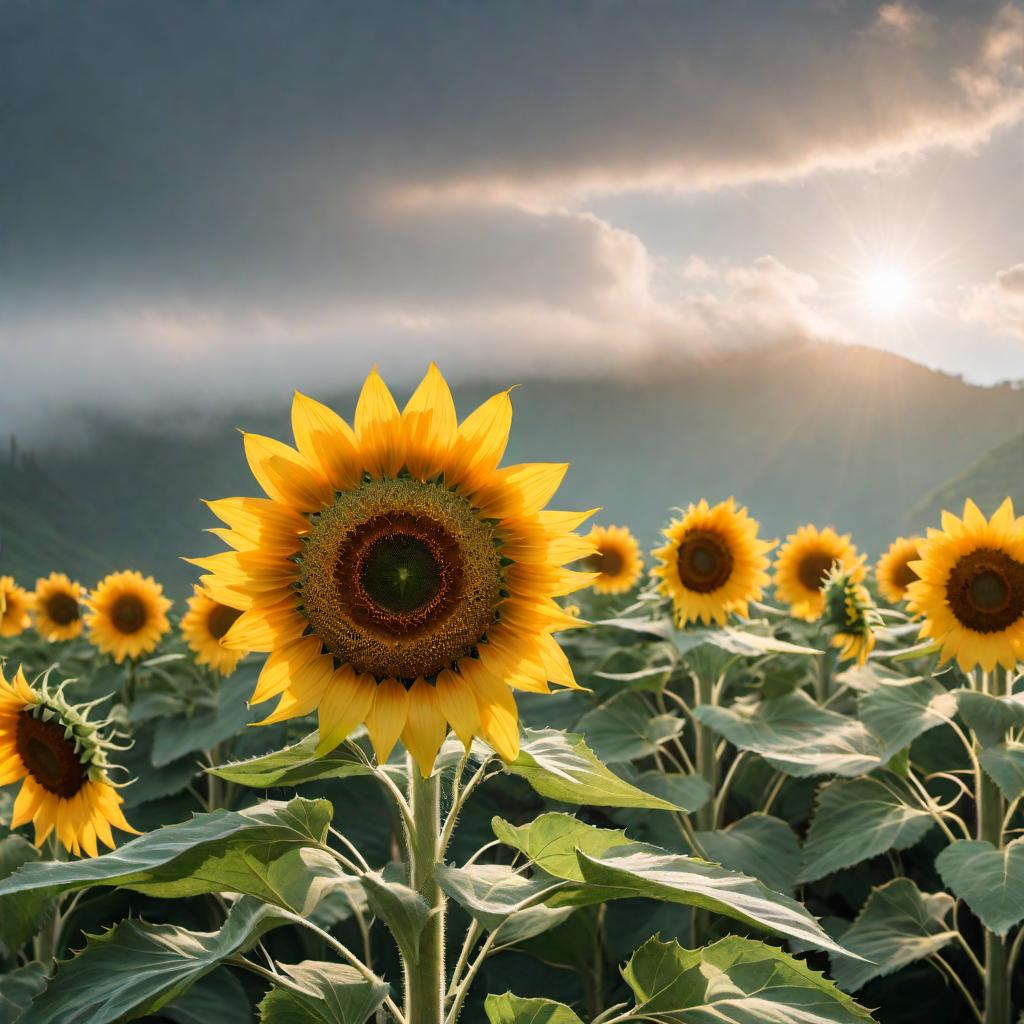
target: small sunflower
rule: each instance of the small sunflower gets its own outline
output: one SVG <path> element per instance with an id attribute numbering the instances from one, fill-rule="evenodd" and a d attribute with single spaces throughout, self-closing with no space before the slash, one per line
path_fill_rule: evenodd
<path id="1" fill-rule="evenodd" d="M 171 627 L 166 614 L 172 603 L 163 595 L 163 588 L 150 577 L 143 577 L 138 571 L 125 571 L 109 574 L 99 583 L 86 602 L 89 611 L 85 618 L 91 641 L 100 650 L 113 656 L 118 665 L 128 658 L 133 659 L 153 651 Z"/>
<path id="2" fill-rule="evenodd" d="M 13 807 L 12 829 L 33 821 L 37 848 L 53 832 L 71 855 L 98 856 L 98 840 L 111 849 L 115 847 L 111 826 L 133 834 L 139 834 L 125 819 L 120 806 L 123 802 L 107 775 L 109 742 L 101 737 L 98 725 L 88 721 L 88 709 L 76 709 L 67 703 L 60 689 L 52 693 L 45 684 L 38 690 L 28 685 L 21 668 L 9 683 L 0 670 L 0 787 L 24 780 Z"/>
<path id="3" fill-rule="evenodd" d="M 18 635 L 30 626 L 31 622 L 29 613 L 32 608 L 32 595 L 23 588 L 17 585 L 11 576 L 0 576 L 0 637 L 8 637 Z"/>
<path id="4" fill-rule="evenodd" d="M 942 530 L 931 528 L 920 549 L 920 559 L 910 565 L 920 578 L 908 586 L 908 609 L 925 617 L 919 635 L 942 643 L 942 661 L 954 658 L 965 672 L 979 665 L 988 672 L 998 664 L 1012 670 L 1024 655 L 1024 518 L 1015 518 L 1012 502 L 1008 497 L 988 521 L 971 499 L 966 501 L 962 520 L 949 512 L 942 513 Z"/>
<path id="5" fill-rule="evenodd" d="M 208 666 L 223 676 L 230 676 L 247 652 L 227 649 L 219 643 L 242 612 L 216 601 L 198 588 L 188 602 L 188 610 L 181 620 L 180 626 L 182 635 L 189 647 L 195 653 L 196 664 Z"/>
<path id="6" fill-rule="evenodd" d="M 897 537 L 879 560 L 875 568 L 875 572 L 879 592 L 891 604 L 898 604 L 906 598 L 908 586 L 919 577 L 909 564 L 920 557 L 919 549 L 924 539 L 917 537 Z"/>
<path id="7" fill-rule="evenodd" d="M 65 641 L 76 637 L 82 632 L 82 614 L 81 601 L 85 592 L 82 586 L 64 574 L 53 572 L 47 577 L 37 580 L 34 597 L 35 626 L 38 633 L 49 641 Z"/>
<path id="8" fill-rule="evenodd" d="M 434 364 L 402 411 L 375 369 L 366 380 L 356 406 L 353 428 L 328 407 L 297 393 L 291 410 L 296 449 L 260 435 L 244 435 L 248 463 L 268 498 L 227 498 L 209 507 L 230 528 L 219 533 L 232 550 L 192 561 L 208 572 L 201 579 L 212 599 L 244 612 L 221 641 L 226 648 L 270 653 L 251 700 L 281 699 L 266 723 L 318 712 L 321 752 L 333 748 L 364 721 L 378 758 L 385 761 L 400 738 L 427 776 L 450 725 L 465 744 L 480 735 L 506 760 L 517 757 L 519 738 L 514 689 L 549 693 L 549 684 L 576 687 L 570 664 L 552 633 L 581 624 L 554 601 L 590 583 L 594 575 L 561 568 L 594 552 L 590 542 L 572 532 L 591 514 L 545 510 L 566 472 L 566 464 L 530 463 L 499 468 L 512 421 L 509 392 L 498 393 L 458 424 L 451 393 Z"/>
<path id="9" fill-rule="evenodd" d="M 672 597 L 677 621 L 681 625 L 695 621 L 725 623 L 730 612 L 747 616 L 749 602 L 760 598 L 769 581 L 767 573 L 769 561 L 766 555 L 777 543 L 758 539 L 759 525 L 732 497 L 712 507 L 703 499 L 696 505 L 691 504 L 683 517 L 674 520 L 663 532 L 669 543 L 651 553 L 660 562 L 652 570 L 652 575 L 660 579 L 658 591 Z"/>
<path id="10" fill-rule="evenodd" d="M 804 525 L 787 537 L 776 557 L 774 573 L 775 590 L 778 598 L 787 603 L 793 616 L 810 622 L 816 620 L 822 613 L 824 607 L 823 584 L 836 561 L 856 583 L 862 582 L 866 574 L 863 555 L 859 555 L 848 534 L 840 535 L 831 526 L 820 530 L 813 525 Z"/>
<path id="11" fill-rule="evenodd" d="M 608 527 L 594 526 L 587 538 L 596 548 L 596 552 L 584 561 L 583 565 L 588 570 L 598 574 L 591 585 L 596 593 L 613 595 L 624 593 L 632 588 L 640 578 L 643 568 L 643 563 L 638 542 L 627 527 L 612 525 Z"/>
<path id="12" fill-rule="evenodd" d="M 881 624 L 877 609 L 866 587 L 861 583 L 855 581 L 851 573 L 835 565 L 827 576 L 823 588 L 823 625 L 833 633 L 831 645 L 839 650 L 841 660 L 855 660 L 859 666 L 864 664 L 875 645 L 874 629 Z"/>

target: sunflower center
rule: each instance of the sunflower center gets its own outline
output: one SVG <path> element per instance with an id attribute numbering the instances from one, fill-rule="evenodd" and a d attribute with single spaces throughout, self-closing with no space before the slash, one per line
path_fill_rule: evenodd
<path id="1" fill-rule="evenodd" d="M 589 571 L 601 573 L 606 576 L 616 576 L 623 570 L 624 560 L 621 552 L 609 549 L 607 550 L 600 550 L 586 560 L 585 565 Z"/>
<path id="2" fill-rule="evenodd" d="M 80 618 L 80 609 L 79 602 L 68 593 L 55 593 L 46 600 L 46 614 L 55 624 L 63 626 L 71 624 Z"/>
<path id="3" fill-rule="evenodd" d="M 807 589 L 813 591 L 820 590 L 836 559 L 831 553 L 823 552 L 812 552 L 803 558 L 800 563 L 797 572 L 798 577 L 802 585 Z"/>
<path id="4" fill-rule="evenodd" d="M 36 718 L 29 712 L 23 711 L 19 716 L 16 728 L 15 745 L 19 756 L 28 771 L 37 783 L 49 792 L 65 798 L 73 797 L 86 781 L 86 773 L 75 751 L 74 742 L 64 737 L 65 727 L 57 718 L 45 721 Z"/>
<path id="5" fill-rule="evenodd" d="M 954 614 L 963 626 L 978 632 L 985 633 L 998 632 L 1013 624 L 1024 615 L 1024 565 L 1003 551 L 994 549 L 979 549 L 960 558 L 951 571 L 947 585 L 947 599 Z"/>
<path id="6" fill-rule="evenodd" d="M 215 640 L 220 640 L 228 631 L 242 613 L 241 611 L 218 603 L 210 612 L 207 621 L 207 627 L 210 634 Z"/>
<path id="7" fill-rule="evenodd" d="M 722 587 L 729 579 L 732 573 L 734 560 L 731 550 L 723 537 L 715 531 L 693 530 L 686 535 L 679 545 L 677 556 L 677 565 L 680 581 L 689 590 L 699 593 L 709 593 Z"/>
<path id="8" fill-rule="evenodd" d="M 919 579 L 918 574 L 910 567 L 909 561 L 902 563 L 893 570 L 892 577 L 893 583 L 898 587 L 905 590 L 910 584 Z M 915 555 L 912 559 L 918 557 Z"/>
<path id="9" fill-rule="evenodd" d="M 126 594 L 117 598 L 112 607 L 110 614 L 111 620 L 118 631 L 124 634 L 133 634 L 143 627 L 147 618 L 145 605 L 136 595 Z"/>
<path id="10" fill-rule="evenodd" d="M 401 478 L 366 481 L 358 490 L 339 494 L 334 505 L 315 516 L 300 559 L 299 589 L 310 626 L 338 660 L 381 679 L 391 677 L 408 680 L 432 676 L 473 652 L 496 620 L 503 591 L 502 562 L 493 524 L 482 519 L 466 499 L 440 485 Z"/>

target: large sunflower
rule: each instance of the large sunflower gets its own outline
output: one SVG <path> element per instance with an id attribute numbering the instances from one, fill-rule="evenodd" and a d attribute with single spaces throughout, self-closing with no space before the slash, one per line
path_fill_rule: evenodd
<path id="1" fill-rule="evenodd" d="M 166 614 L 172 603 L 163 594 L 163 588 L 150 577 L 143 577 L 138 571 L 125 571 L 109 574 L 99 583 L 86 602 L 89 611 L 85 619 L 91 641 L 99 650 L 112 655 L 119 665 L 126 658 L 136 658 L 153 651 L 171 627 Z"/>
<path id="2" fill-rule="evenodd" d="M 221 645 L 220 641 L 240 616 L 241 611 L 216 601 L 199 588 L 188 601 L 188 610 L 181 620 L 180 626 L 182 635 L 195 656 L 196 664 L 208 666 L 222 676 L 230 676 L 247 652 L 240 650 L 231 650 Z"/>
<path id="3" fill-rule="evenodd" d="M 760 598 L 768 580 L 769 561 L 766 555 L 777 543 L 758 539 L 759 523 L 731 498 L 712 507 L 703 499 L 696 505 L 691 504 L 683 517 L 674 520 L 663 532 L 669 543 L 651 553 L 660 562 L 652 570 L 652 576 L 659 578 L 658 590 L 672 597 L 677 621 L 682 625 L 695 621 L 725 623 L 730 613 L 747 616 L 749 602 Z"/>
<path id="4" fill-rule="evenodd" d="M 988 672 L 998 664 L 1010 670 L 1024 657 L 1024 518 L 1015 518 L 1012 502 L 1008 497 L 988 521 L 972 500 L 966 501 L 962 520 L 949 512 L 942 513 L 942 530 L 930 528 L 920 551 L 920 559 L 910 565 L 920 578 L 908 586 L 908 608 L 924 617 L 919 635 L 942 643 L 942 660 L 954 658 L 965 672 L 979 665 Z"/>
<path id="5" fill-rule="evenodd" d="M 814 525 L 804 525 L 787 537 L 776 557 L 774 572 L 775 591 L 778 598 L 790 605 L 791 615 L 812 622 L 821 616 L 824 607 L 823 584 L 836 561 L 855 583 L 862 582 L 866 574 L 863 555 L 859 555 L 848 534 L 840 535 L 831 526 L 820 530 Z"/>
<path id="6" fill-rule="evenodd" d="M 27 629 L 31 622 L 29 613 L 32 607 L 32 596 L 23 588 L 17 585 L 11 576 L 0 576 L 0 637 L 8 637 L 17 635 Z"/>
<path id="7" fill-rule="evenodd" d="M 611 525 L 607 527 L 594 526 L 587 537 L 596 548 L 596 552 L 584 561 L 584 567 L 598 574 L 591 585 L 596 593 L 613 595 L 624 593 L 632 588 L 641 576 L 643 565 L 638 542 L 627 527 Z"/>
<path id="8" fill-rule="evenodd" d="M 84 595 L 84 588 L 64 574 L 53 572 L 47 577 L 38 579 L 34 594 L 35 627 L 38 633 L 49 641 L 65 641 L 76 637 L 82 632 L 82 617 L 81 600 Z"/>
<path id="9" fill-rule="evenodd" d="M 898 604 L 906 598 L 908 585 L 918 578 L 917 574 L 909 565 L 920 557 L 919 549 L 924 539 L 917 537 L 897 537 L 879 560 L 875 568 L 875 573 L 879 592 L 890 604 Z"/>
<path id="10" fill-rule="evenodd" d="M 234 550 L 193 561 L 210 573 L 201 579 L 214 599 L 244 612 L 221 642 L 230 649 L 269 652 L 252 700 L 281 699 L 266 723 L 318 712 L 321 752 L 337 745 L 363 721 L 380 760 L 386 760 L 399 737 L 427 775 L 450 724 L 464 744 L 480 734 L 507 760 L 518 755 L 518 719 L 512 689 L 549 692 L 549 682 L 574 688 L 572 669 L 551 633 L 580 624 L 553 600 L 589 584 L 594 576 L 560 567 L 594 552 L 591 543 L 571 532 L 591 514 L 544 510 L 568 468 L 563 464 L 532 463 L 499 468 L 512 421 L 509 392 L 498 393 L 458 424 L 451 393 L 433 363 L 402 412 L 375 369 L 367 378 L 357 403 L 353 429 L 331 409 L 296 393 L 291 419 L 297 448 L 257 435 L 244 435 L 248 464 L 269 498 L 234 498 L 210 503 L 211 510 L 230 528 L 221 535 Z"/>
<path id="11" fill-rule="evenodd" d="M 94 723 L 66 702 L 59 690 L 51 693 L 45 685 L 39 691 L 31 688 L 20 669 L 9 683 L 0 670 L 0 787 L 24 780 L 13 807 L 12 829 L 33 821 L 36 845 L 40 847 L 52 831 L 71 854 L 97 856 L 97 840 L 114 849 L 111 826 L 138 835 L 126 821 L 121 810 L 122 799 L 107 776 L 106 744 Z"/>

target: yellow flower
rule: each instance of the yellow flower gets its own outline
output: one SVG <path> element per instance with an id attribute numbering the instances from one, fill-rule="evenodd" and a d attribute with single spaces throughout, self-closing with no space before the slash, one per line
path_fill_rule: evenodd
<path id="1" fill-rule="evenodd" d="M 607 527 L 594 526 L 587 537 L 596 548 L 596 552 L 584 561 L 583 565 L 588 570 L 598 574 L 591 585 L 595 592 L 602 594 L 621 594 L 631 589 L 639 579 L 643 568 L 643 562 L 636 539 L 627 527 L 611 525 Z"/>
<path id="2" fill-rule="evenodd" d="M 919 549 L 924 539 L 917 537 L 897 537 L 879 560 L 875 568 L 875 573 L 879 591 L 884 598 L 892 604 L 898 604 L 906 598 L 908 585 L 918 578 L 916 573 L 908 564 L 920 558 Z"/>
<path id="3" fill-rule="evenodd" d="M 154 651 L 171 627 L 166 614 L 172 603 L 163 595 L 163 588 L 150 577 L 143 577 L 138 571 L 125 571 L 109 574 L 99 583 L 86 602 L 89 611 L 85 619 L 91 641 L 99 650 L 112 655 L 119 665 L 126 657 L 134 659 Z"/>
<path id="4" fill-rule="evenodd" d="M 297 393 L 291 410 L 296 449 L 262 435 L 244 435 L 248 463 L 268 498 L 229 498 L 209 505 L 229 529 L 220 534 L 233 550 L 193 561 L 209 573 L 201 578 L 212 598 L 244 612 L 221 642 L 229 649 L 269 652 L 252 700 L 281 699 L 267 723 L 318 712 L 321 752 L 333 748 L 364 721 L 379 760 L 387 760 L 399 737 L 427 776 L 450 725 L 464 744 L 481 735 L 506 760 L 518 755 L 518 716 L 512 690 L 549 692 L 549 682 L 575 688 L 572 670 L 552 632 L 580 624 L 553 600 L 589 584 L 594 576 L 561 567 L 593 553 L 592 544 L 572 532 L 591 514 L 544 510 L 567 470 L 566 464 L 533 463 L 499 468 L 512 421 L 509 392 L 496 394 L 458 424 L 450 390 L 434 364 L 401 412 L 375 369 L 367 378 L 356 406 L 354 429 L 328 407 Z"/>
<path id="5" fill-rule="evenodd" d="M 833 565 L 836 561 L 858 584 L 865 578 L 864 555 L 859 555 L 848 534 L 840 535 L 831 526 L 820 530 L 813 525 L 803 525 L 793 534 L 789 535 L 777 554 L 774 572 L 775 591 L 778 598 L 790 605 L 791 615 L 812 622 L 821 615 L 824 606 L 823 585 Z"/>
<path id="6" fill-rule="evenodd" d="M 82 611 L 80 602 L 84 594 L 84 588 L 64 574 L 53 572 L 47 577 L 37 580 L 34 597 L 35 626 L 38 633 L 49 641 L 65 641 L 76 637 L 82 632 Z"/>
<path id="7" fill-rule="evenodd" d="M 949 512 L 942 513 L 942 530 L 930 528 L 920 551 L 920 559 L 910 565 L 920 578 L 908 586 L 908 609 L 924 616 L 919 636 L 941 642 L 943 662 L 954 657 L 965 672 L 979 665 L 988 672 L 998 664 L 1012 670 L 1024 653 L 1024 518 L 1015 518 L 1012 502 L 1008 497 L 988 521 L 972 500 L 966 501 L 962 520 Z"/>
<path id="8" fill-rule="evenodd" d="M 38 691 L 28 685 L 21 668 L 9 683 L 0 670 L 0 787 L 23 780 L 13 808 L 12 829 L 33 821 L 35 828 L 35 845 L 40 846 L 53 830 L 70 854 L 97 856 L 97 840 L 114 849 L 111 826 L 130 833 L 139 834 L 126 821 L 120 808 L 123 801 L 107 776 L 106 743 L 100 736 L 96 725 L 65 701 L 60 691 L 51 694 L 45 685 Z"/>
<path id="9" fill-rule="evenodd" d="M 682 518 L 675 519 L 663 532 L 669 543 L 651 553 L 660 562 L 652 570 L 652 576 L 659 578 L 658 591 L 672 597 L 676 619 L 680 625 L 695 621 L 725 623 L 730 612 L 747 616 L 749 602 L 760 598 L 768 580 L 768 553 L 777 543 L 758 539 L 759 523 L 731 498 L 712 507 L 703 499 L 696 505 L 691 504 Z"/>
<path id="10" fill-rule="evenodd" d="M 196 664 L 208 666 L 223 676 L 230 676 L 247 652 L 239 650 L 231 650 L 221 646 L 221 640 L 241 614 L 239 610 L 220 603 L 198 588 L 188 602 L 188 612 L 182 617 L 180 626 L 182 635 L 195 655 Z"/>
<path id="11" fill-rule="evenodd" d="M 823 625 L 834 632 L 830 642 L 832 646 L 840 650 L 840 660 L 855 660 L 859 666 L 864 664 L 875 645 L 874 628 L 880 625 L 880 618 L 870 594 L 864 585 L 855 581 L 850 573 L 836 566 L 826 577 L 823 590 Z"/>
<path id="12" fill-rule="evenodd" d="M 29 613 L 32 607 L 32 596 L 23 588 L 17 585 L 11 576 L 0 576 L 0 637 L 8 637 L 20 634 L 32 623 Z"/>

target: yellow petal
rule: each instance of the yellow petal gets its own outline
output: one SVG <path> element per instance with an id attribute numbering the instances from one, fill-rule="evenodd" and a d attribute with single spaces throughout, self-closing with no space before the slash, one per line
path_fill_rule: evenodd
<path id="1" fill-rule="evenodd" d="M 519 742 L 518 713 L 512 693 L 505 683 L 488 672 L 475 659 L 467 658 L 460 663 L 459 667 L 478 705 L 482 735 L 504 760 L 513 761 L 518 756 Z"/>
<path id="2" fill-rule="evenodd" d="M 325 405 L 296 391 L 292 406 L 292 428 L 298 449 L 310 464 L 316 466 L 336 490 L 348 490 L 359 482 L 362 469 L 355 433 L 342 417 Z"/>
<path id="3" fill-rule="evenodd" d="M 436 475 L 441 468 L 445 457 L 454 443 L 457 435 L 457 420 L 455 406 L 448 386 L 436 365 L 432 361 L 426 374 L 402 412 L 402 427 L 404 436 L 405 464 L 411 475 L 422 480 Z"/>
<path id="4" fill-rule="evenodd" d="M 438 752 L 447 733 L 447 721 L 441 710 L 434 687 L 422 679 L 418 679 L 409 692 L 406 724 L 402 734 L 403 743 L 416 761 L 424 779 L 430 776 Z"/>
<path id="5" fill-rule="evenodd" d="M 366 715 L 366 725 L 379 762 L 386 762 L 405 726 L 408 707 L 408 695 L 404 686 L 395 679 L 387 679 L 377 685 L 372 704 Z"/>
<path id="6" fill-rule="evenodd" d="M 448 670 L 443 670 L 436 679 L 435 690 L 441 711 L 463 744 L 468 749 L 481 728 L 479 710 L 475 699 L 464 677 Z"/>
<path id="7" fill-rule="evenodd" d="M 300 512 L 316 511 L 328 504 L 333 497 L 333 489 L 318 469 L 314 469 L 300 453 L 272 438 L 246 433 L 243 438 L 247 459 L 254 476 L 269 497 Z"/>
<path id="8" fill-rule="evenodd" d="M 365 381 L 357 403 L 355 415 L 355 431 L 365 469 L 376 475 L 395 476 L 402 466 L 404 455 L 401 444 L 401 415 L 392 396 L 375 367 Z"/>
<path id="9" fill-rule="evenodd" d="M 472 494 L 497 467 L 506 449 L 512 422 L 512 406 L 508 390 L 493 396 L 475 410 L 460 424 L 455 442 L 445 470 L 445 477 L 450 483 L 462 485 L 464 490 Z"/>
<path id="10" fill-rule="evenodd" d="M 335 748 L 365 719 L 375 696 L 376 684 L 370 675 L 357 676 L 351 666 L 343 666 L 334 673 L 318 709 L 318 717 L 320 738 L 317 750 L 318 757 Z"/>
<path id="11" fill-rule="evenodd" d="M 534 514 L 542 509 L 555 493 L 560 485 L 568 468 L 568 463 L 532 463 L 512 466 L 496 472 L 491 480 L 476 497 L 482 512 L 488 518 L 504 519 L 509 517 Z"/>
<path id="12" fill-rule="evenodd" d="M 279 695 L 287 687 L 292 676 L 301 671 L 303 667 L 321 655 L 322 643 L 318 638 L 310 636 L 298 640 L 270 653 L 263 666 L 254 692 L 248 703 L 257 704 Z"/>
<path id="13" fill-rule="evenodd" d="M 289 596 L 285 601 L 266 607 L 256 607 L 246 611 L 239 617 L 221 640 L 221 645 L 227 649 L 255 652 L 270 652 L 299 638 L 306 628 L 306 619 L 296 610 L 294 598 Z"/>

